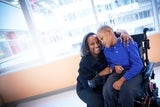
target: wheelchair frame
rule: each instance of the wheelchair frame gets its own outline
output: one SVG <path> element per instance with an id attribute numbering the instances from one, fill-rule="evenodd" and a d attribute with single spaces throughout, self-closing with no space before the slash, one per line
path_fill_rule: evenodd
<path id="1" fill-rule="evenodd" d="M 137 42 L 139 49 L 139 50 L 141 57 L 142 60 L 144 65 L 144 68 L 142 72 L 143 79 L 142 86 L 142 91 L 141 89 L 140 94 L 135 100 L 135 107 L 160 107 L 160 104 L 158 102 L 159 98 L 158 97 L 158 87 L 155 85 L 157 84 L 150 81 L 152 78 L 153 80 L 155 75 L 154 70 L 154 62 L 149 61 L 148 54 L 148 49 L 150 49 L 149 39 L 148 39 L 146 34 L 149 29 L 148 28 L 144 28 L 143 33 L 141 34 L 137 34 L 131 35 L 134 40 L 135 41 Z"/>

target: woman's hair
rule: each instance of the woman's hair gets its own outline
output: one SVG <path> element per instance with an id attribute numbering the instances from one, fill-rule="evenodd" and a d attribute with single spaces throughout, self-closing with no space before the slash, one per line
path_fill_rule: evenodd
<path id="1" fill-rule="evenodd" d="M 93 35 L 97 35 L 95 33 L 91 32 L 90 32 L 86 34 L 83 39 L 81 46 L 81 51 L 80 49 L 81 53 L 81 57 L 84 57 L 85 56 L 90 52 L 87 40 L 88 40 L 89 37 Z"/>

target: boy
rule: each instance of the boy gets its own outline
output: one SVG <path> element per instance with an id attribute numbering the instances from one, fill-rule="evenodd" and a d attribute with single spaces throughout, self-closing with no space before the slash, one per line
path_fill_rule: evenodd
<path id="1" fill-rule="evenodd" d="M 107 80 L 106 84 L 104 86 L 103 90 L 103 94 L 105 102 L 105 107 L 115 107 L 118 105 L 120 105 L 120 107 L 134 107 L 134 100 L 135 98 L 138 94 L 142 80 L 141 71 L 143 67 L 143 63 L 142 62 L 138 51 L 138 47 L 136 43 L 131 41 L 129 42 L 127 46 L 123 45 L 125 44 L 121 42 L 120 38 L 118 38 L 115 36 L 113 31 L 111 27 L 106 25 L 104 25 L 98 29 L 97 34 L 98 39 L 101 41 L 105 48 L 104 47 L 104 52 L 106 59 L 109 63 L 110 67 L 114 70 L 113 74 L 111 74 Z"/>

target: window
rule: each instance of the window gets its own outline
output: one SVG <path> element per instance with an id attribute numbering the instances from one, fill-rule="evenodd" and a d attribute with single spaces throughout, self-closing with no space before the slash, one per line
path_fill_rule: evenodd
<path id="1" fill-rule="evenodd" d="M 38 59 L 38 56 L 32 40 L 31 35 L 28 31 L 0 31 L 0 65 L 1 73 L 7 70 L 13 71 L 12 69 L 16 66 L 18 65 L 25 64 L 29 63 Z"/>
<path id="2" fill-rule="evenodd" d="M 61 0 L 57 2 L 52 1 L 48 2 L 44 0 L 39 1 L 37 0 L 32 3 L 28 2 L 29 5 L 31 5 L 32 9 L 33 16 L 32 16 L 35 22 L 36 29 L 38 33 L 41 45 L 41 50 L 43 54 L 44 62 L 49 62 L 47 61 L 55 60 L 61 58 L 79 53 L 78 45 L 81 41 L 86 32 L 89 32 L 90 29 L 94 31 L 95 31 L 96 21 L 95 22 L 92 6 L 90 0 Z M 50 11 L 49 13 L 43 10 L 46 10 Z M 75 49 L 75 44 L 76 46 L 77 49 Z"/>
<path id="3" fill-rule="evenodd" d="M 103 3 L 102 3 L 97 0 L 93 0 L 96 1 L 95 4 L 97 8 L 97 12 L 98 20 L 100 20 L 100 22 L 106 22 L 116 30 L 117 29 L 125 29 L 131 34 L 138 33 L 142 33 L 136 31 L 143 31 L 143 28 L 146 27 L 153 27 L 154 20 L 153 17 L 152 9 L 152 5 L 150 0 L 145 1 L 141 0 L 120 0 L 122 1 L 116 0 L 111 0 L 107 2 L 107 0 L 103 0 Z M 105 6 L 106 11 L 99 12 L 99 5 L 101 5 L 101 7 Z M 116 4 L 117 6 L 114 5 Z M 110 7 L 112 8 L 107 8 Z M 106 18 L 101 18 L 104 17 Z M 138 23 L 140 24 L 137 24 Z M 152 26 L 149 26 L 150 25 Z M 137 30 L 138 29 L 140 30 Z"/>
<path id="4" fill-rule="evenodd" d="M 25 65 L 31 66 L 31 61 L 32 63 L 37 60 L 38 60 L 39 56 L 38 56 L 34 42 L 30 32 L 29 31 L 23 15 L 21 8 L 20 9 L 18 2 L 15 7 L 14 5 L 7 3 L 9 2 L 0 2 L 0 14 L 4 14 L 3 15 L 0 21 L 1 25 L 0 26 L 0 74 L 5 73 L 6 73 L 18 70 L 19 68 L 23 68 L 27 66 Z M 18 23 L 14 20 L 17 20 L 18 18 Z"/>
<path id="5" fill-rule="evenodd" d="M 157 5 L 158 8 L 158 12 L 160 16 L 160 0 L 157 0 L 158 7 Z M 159 16 L 159 18 L 160 18 L 160 17 Z"/>
<path id="6" fill-rule="evenodd" d="M 6 24 L 3 25 L 5 28 L 0 28 L 0 69 L 1 69 L 0 73 L 15 71 L 18 69 L 23 69 L 28 67 L 46 63 L 63 58 L 79 54 L 81 42 L 84 35 L 89 32 L 96 32 L 98 26 L 102 24 L 106 24 L 110 25 L 114 29 L 123 29 L 127 30 L 130 34 L 141 33 L 144 27 L 151 27 L 156 30 L 154 23 L 154 14 L 152 6 L 151 0 L 60 0 L 56 1 L 52 0 L 20 0 L 22 7 L 26 6 L 28 8 L 25 10 L 20 8 L 19 3 L 18 3 L 18 8 L 12 10 L 17 10 L 20 14 L 23 10 L 23 14 L 19 16 L 15 15 L 19 18 L 17 19 L 22 19 L 22 25 L 13 24 L 13 26 L 9 26 L 5 27 Z M 13 18 L 14 14 L 12 14 L 4 21 L 6 17 L 1 19 L 2 22 L 7 22 L 11 25 L 9 17 Z M 160 17 L 160 0 L 157 0 L 157 8 Z M 25 16 L 29 13 L 31 13 L 30 16 L 32 20 L 25 20 L 24 16 Z M 10 10 L 6 10 L 11 13 L 15 13 Z M 26 26 L 26 22 L 28 25 L 32 24 L 33 26 Z M 1 7 L 0 12 L 2 14 L 2 10 Z"/>

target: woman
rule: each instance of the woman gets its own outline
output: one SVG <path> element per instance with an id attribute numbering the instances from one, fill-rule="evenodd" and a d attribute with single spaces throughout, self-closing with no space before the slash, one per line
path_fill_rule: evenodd
<path id="1" fill-rule="evenodd" d="M 104 107 L 104 103 L 103 98 L 101 91 L 102 87 L 100 86 L 92 88 L 89 86 L 88 81 L 95 77 L 96 75 L 100 76 L 104 76 L 110 74 L 111 72 L 111 70 L 109 66 L 108 68 L 108 64 L 103 53 L 102 47 L 100 42 L 97 38 L 95 33 L 89 32 L 91 33 L 86 34 L 84 38 L 83 39 L 81 47 L 81 54 L 82 58 L 79 65 L 79 71 L 78 69 L 79 74 L 77 78 L 77 81 L 76 90 L 79 97 L 79 98 L 87 104 L 87 107 Z M 124 41 L 128 40 L 128 38 L 133 39 L 127 34 L 129 33 L 124 33 L 122 39 L 123 37 Z"/>

